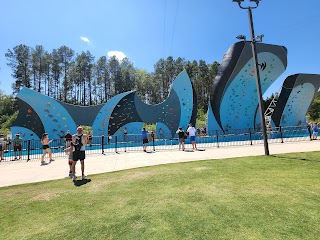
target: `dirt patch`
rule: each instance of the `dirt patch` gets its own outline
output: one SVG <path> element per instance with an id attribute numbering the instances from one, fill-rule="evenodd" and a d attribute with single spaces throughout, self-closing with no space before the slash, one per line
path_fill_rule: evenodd
<path id="1" fill-rule="evenodd" d="M 137 171 L 129 172 L 117 178 L 112 177 L 112 178 L 109 179 L 109 178 L 97 180 L 93 181 L 90 185 L 92 186 L 87 190 L 90 191 L 98 191 L 102 188 L 108 187 L 108 185 L 116 183 L 124 182 L 128 182 L 138 180 L 145 179 L 151 176 L 157 175 L 160 174 L 159 171 L 154 170 L 144 171 L 139 171 L 135 170 Z"/>
<path id="2" fill-rule="evenodd" d="M 54 198 L 59 197 L 61 193 L 55 192 L 49 192 L 45 193 L 42 193 L 31 198 L 31 201 L 48 201 L 53 199 Z"/>
<path id="3" fill-rule="evenodd" d="M 193 170 L 198 172 L 210 169 L 209 167 L 195 167 L 197 168 L 193 168 Z"/>

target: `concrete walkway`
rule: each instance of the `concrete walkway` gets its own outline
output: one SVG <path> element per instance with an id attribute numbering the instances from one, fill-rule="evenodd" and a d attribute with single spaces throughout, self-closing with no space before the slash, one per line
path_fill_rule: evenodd
<path id="1" fill-rule="evenodd" d="M 264 155 L 264 146 L 261 144 L 250 146 L 235 146 L 215 148 L 208 148 L 203 151 L 191 151 L 165 150 L 147 153 L 143 152 L 134 152 L 115 154 L 117 153 L 108 153 L 105 155 L 87 155 L 85 162 L 85 173 L 89 176 L 95 174 L 116 171 L 141 167 L 172 163 L 193 161 L 213 159 L 221 159 L 246 156 L 253 156 Z M 0 187 L 8 186 L 26 183 L 38 182 L 65 178 L 68 174 L 67 156 L 64 158 L 57 158 L 54 162 L 40 166 L 40 160 L 7 162 L 0 162 Z M 284 153 L 318 151 L 320 150 L 320 141 L 308 141 L 304 142 L 276 143 L 269 144 L 270 155 Z M 79 177 L 81 170 L 79 161 L 75 169 Z"/>

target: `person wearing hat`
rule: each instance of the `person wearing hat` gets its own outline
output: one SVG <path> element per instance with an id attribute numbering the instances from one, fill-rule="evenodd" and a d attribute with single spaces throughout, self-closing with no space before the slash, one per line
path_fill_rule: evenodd
<path id="1" fill-rule="evenodd" d="M 188 129 L 187 130 L 188 134 L 189 132 L 190 141 L 192 145 L 192 149 L 195 150 L 197 150 L 196 141 L 196 135 L 197 131 L 190 122 Z"/>
<path id="2" fill-rule="evenodd" d="M 72 140 L 72 135 L 71 135 L 69 130 L 67 130 L 67 132 L 65 136 L 66 137 L 64 137 L 66 142 L 71 142 Z"/>
<path id="3" fill-rule="evenodd" d="M 15 134 L 15 137 L 12 142 L 13 143 L 14 151 L 14 160 L 17 160 L 17 151 L 19 151 L 19 160 L 21 159 L 22 155 L 22 139 L 20 138 L 20 134 Z"/>
<path id="4" fill-rule="evenodd" d="M 75 180 L 76 178 L 75 171 L 75 167 L 78 160 L 80 160 L 81 164 L 82 177 L 82 181 L 86 179 L 84 172 L 85 165 L 84 167 L 85 153 L 85 145 L 87 144 L 88 138 L 87 134 L 83 134 L 83 129 L 80 125 L 77 129 L 77 133 L 72 136 L 72 140 L 71 144 L 73 148 L 72 150 L 73 154 L 72 171 L 72 180 Z"/>

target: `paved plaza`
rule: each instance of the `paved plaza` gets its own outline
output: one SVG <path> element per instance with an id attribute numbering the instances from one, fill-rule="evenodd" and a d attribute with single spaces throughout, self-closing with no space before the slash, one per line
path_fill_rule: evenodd
<path id="1" fill-rule="evenodd" d="M 88 155 L 85 161 L 85 172 L 89 179 L 91 175 L 128 169 L 164 164 L 212 159 L 223 159 L 246 156 L 255 156 L 264 155 L 264 147 L 262 143 L 258 145 L 234 146 L 215 148 L 207 148 L 202 151 L 192 151 L 187 149 L 187 151 L 171 150 L 161 150 L 154 152 L 149 149 L 150 153 L 140 152 L 136 152 L 108 153 L 104 155 L 100 154 Z M 68 174 L 68 164 L 67 156 L 58 158 L 53 162 L 40 166 L 40 159 L 36 160 L 32 160 L 28 162 L 23 161 L 0 162 L 0 187 L 8 186 L 26 183 L 38 182 L 65 178 Z M 316 151 L 320 150 L 320 141 L 307 141 L 303 142 L 273 143 L 269 145 L 270 155 L 283 153 Z M 77 175 L 80 176 L 81 169 L 79 161 L 76 167 Z"/>

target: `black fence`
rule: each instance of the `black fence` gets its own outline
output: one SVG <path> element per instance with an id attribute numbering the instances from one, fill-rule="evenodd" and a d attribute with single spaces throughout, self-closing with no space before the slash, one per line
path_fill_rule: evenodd
<path id="1" fill-rule="evenodd" d="M 222 131 L 211 131 L 198 134 L 196 139 L 197 147 L 202 149 L 216 147 L 221 147 L 245 145 L 263 144 L 263 135 L 261 131 L 250 129 L 234 129 L 236 130 Z M 86 146 L 86 155 L 95 154 L 103 154 L 112 153 L 142 151 L 142 134 L 128 134 L 126 135 L 109 137 L 101 136 L 94 136 L 92 140 Z M 43 152 L 40 140 L 29 140 L 23 141 L 22 148 L 22 156 L 19 160 L 20 151 L 15 153 L 12 144 L 8 143 L 3 153 L 4 160 L 1 162 L 20 160 L 28 161 L 41 159 Z M 279 127 L 267 132 L 268 140 L 269 143 L 278 143 L 298 141 L 310 141 L 311 137 L 306 126 L 301 127 Z M 148 151 L 174 150 L 178 149 L 178 138 L 173 138 L 165 135 L 157 136 L 152 133 L 149 133 Z M 55 139 L 50 144 L 50 148 L 54 158 L 67 157 L 66 144 L 64 139 Z M 185 149 L 192 148 L 189 138 L 185 140 Z M 44 157 L 48 159 L 48 155 Z"/>

